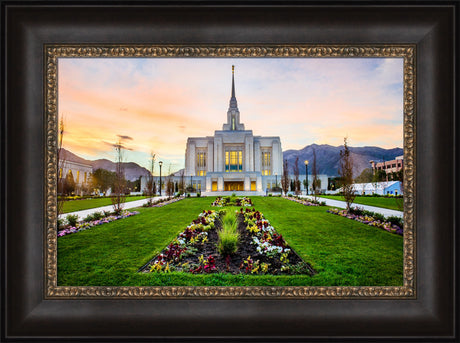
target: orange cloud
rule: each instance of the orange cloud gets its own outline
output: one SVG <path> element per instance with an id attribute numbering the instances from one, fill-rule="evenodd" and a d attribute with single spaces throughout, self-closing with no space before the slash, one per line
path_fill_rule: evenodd
<path id="1" fill-rule="evenodd" d="M 172 59 L 63 59 L 59 61 L 58 113 L 66 118 L 66 131 L 64 144 L 74 152 L 90 156 L 111 156 L 110 146 L 101 142 L 115 142 L 118 134 L 134 138 L 126 142 L 135 158 L 144 158 L 152 151 L 175 164 L 182 164 L 187 136 L 211 136 L 225 122 L 230 94 L 231 65 L 236 64 L 236 94 L 243 124 L 257 135 L 272 135 L 281 137 L 283 149 L 303 147 L 314 142 L 341 145 L 345 134 L 349 136 L 351 145 L 378 145 L 386 147 L 402 146 L 402 61 L 397 59 Z"/>

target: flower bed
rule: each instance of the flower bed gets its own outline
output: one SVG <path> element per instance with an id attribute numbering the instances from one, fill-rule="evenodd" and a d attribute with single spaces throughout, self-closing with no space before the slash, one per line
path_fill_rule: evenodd
<path id="1" fill-rule="evenodd" d="M 170 204 L 181 200 L 184 199 L 184 196 L 181 196 L 172 198 L 164 199 L 160 199 L 156 201 L 150 202 L 150 201 L 144 204 L 143 207 L 162 207 Z"/>
<path id="2" fill-rule="evenodd" d="M 288 197 L 290 196 L 284 198 L 301 204 L 307 206 L 326 206 L 326 202 L 322 201 L 323 202 L 312 200 L 307 200 L 296 197 Z"/>
<path id="3" fill-rule="evenodd" d="M 304 274 L 311 275 L 315 273 L 309 264 L 305 262 L 291 249 L 283 238 L 269 223 L 260 212 L 246 207 L 236 211 L 238 224 L 239 240 L 238 248 L 235 253 L 224 256 L 218 253 L 219 233 L 222 227 L 221 218 L 226 210 L 214 211 L 204 211 L 159 254 L 138 271 L 143 272 L 166 272 L 176 271 L 192 273 L 206 273 L 259 274 Z"/>
<path id="4" fill-rule="evenodd" d="M 236 206 L 244 206 L 248 207 L 253 206 L 253 204 L 250 198 L 246 197 L 217 197 L 215 201 L 211 204 L 215 207 Z"/>
<path id="5" fill-rule="evenodd" d="M 75 233 L 86 230 L 92 227 L 100 225 L 129 217 L 140 213 L 136 211 L 129 212 L 131 211 L 122 211 L 121 215 L 108 215 L 100 219 L 88 221 L 83 221 L 78 223 L 74 226 L 69 226 L 59 231 L 58 232 L 57 236 L 60 237 L 70 234 Z"/>
<path id="6" fill-rule="evenodd" d="M 370 212 L 366 213 L 362 212 L 367 212 L 358 208 L 352 209 L 358 213 L 362 213 L 364 214 L 356 214 L 351 212 L 347 212 L 347 210 L 343 209 L 331 208 L 327 212 L 354 220 L 365 224 L 383 229 L 389 232 L 394 233 L 399 235 L 403 235 L 403 227 L 398 225 L 393 224 L 389 221 L 384 218 L 383 216 L 379 215 L 379 219 L 375 219 L 375 213 L 373 217 Z"/>

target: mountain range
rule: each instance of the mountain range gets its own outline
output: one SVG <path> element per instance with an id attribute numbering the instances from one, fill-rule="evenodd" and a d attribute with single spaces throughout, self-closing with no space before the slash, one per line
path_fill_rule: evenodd
<path id="1" fill-rule="evenodd" d="M 84 164 L 91 165 L 93 172 L 98 169 L 105 169 L 114 172 L 116 169 L 116 163 L 106 159 L 88 160 L 84 159 L 69 151 L 63 148 L 62 148 L 61 152 L 61 156 L 64 160 L 71 161 Z M 124 168 L 125 174 L 125 179 L 132 181 L 138 180 L 140 176 L 145 176 L 151 173 L 145 168 L 140 166 L 136 163 L 132 162 L 121 162 Z"/>
<path id="2" fill-rule="evenodd" d="M 299 168 L 300 174 L 304 174 L 305 170 L 304 161 L 309 160 L 309 173 L 312 173 L 313 150 L 316 154 L 318 174 L 325 174 L 329 176 L 337 176 L 339 167 L 340 153 L 344 146 L 333 146 L 325 144 L 320 145 L 316 144 L 311 144 L 299 150 L 287 150 L 283 152 L 283 159 L 287 159 L 290 173 L 293 173 L 293 168 L 296 158 L 299 157 Z M 354 177 L 360 175 L 363 170 L 370 167 L 369 160 L 379 161 L 383 160 L 388 161 L 393 159 L 397 156 L 403 155 L 403 148 L 386 149 L 373 146 L 367 146 L 365 147 L 349 147 L 354 163 Z M 111 171 L 115 171 L 116 163 L 106 159 L 88 160 L 84 159 L 63 148 L 61 152 L 61 157 L 67 160 L 92 166 L 93 171 L 102 168 Z M 133 162 L 123 162 L 126 179 L 133 181 L 138 179 L 141 176 L 149 175 L 149 171 L 145 168 Z M 179 175 L 177 171 L 175 174 Z"/>
<path id="3" fill-rule="evenodd" d="M 309 160 L 309 174 L 312 174 L 313 151 L 316 151 L 317 174 L 325 174 L 329 176 L 338 176 L 339 163 L 340 159 L 340 151 L 343 150 L 343 146 L 333 146 L 325 144 L 320 145 L 316 144 L 311 144 L 299 150 L 287 150 L 283 152 L 283 159 L 287 159 L 289 168 L 291 173 L 297 156 L 299 159 L 299 168 L 300 174 L 305 174 L 305 168 L 304 161 Z M 369 160 L 380 161 L 384 160 L 386 161 L 393 160 L 395 157 L 403 155 L 403 148 L 386 149 L 373 146 L 366 146 L 364 147 L 349 147 L 354 164 L 354 177 L 360 175 L 363 170 L 370 167 Z"/>

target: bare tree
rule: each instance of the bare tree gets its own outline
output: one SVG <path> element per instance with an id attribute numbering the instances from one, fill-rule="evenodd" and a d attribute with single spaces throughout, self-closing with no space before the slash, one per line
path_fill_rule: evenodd
<path id="1" fill-rule="evenodd" d="M 185 193 L 185 180 L 184 169 L 182 169 L 180 175 L 179 188 L 178 186 L 179 190 L 179 191 L 181 194 Z"/>
<path id="2" fill-rule="evenodd" d="M 174 195 L 174 191 L 175 189 L 173 180 L 172 182 L 171 169 L 171 165 L 169 165 L 168 170 L 168 174 L 165 181 L 166 187 L 166 193 L 168 197 L 170 197 Z"/>
<path id="3" fill-rule="evenodd" d="M 320 189 L 321 185 L 321 181 L 318 177 L 316 152 L 314 148 L 313 148 L 313 152 L 312 171 L 312 178 L 313 176 L 311 188 L 312 186 L 312 193 L 315 201 L 317 201 L 317 199 Z"/>
<path id="4" fill-rule="evenodd" d="M 289 178 L 289 168 L 287 159 L 285 159 L 283 165 L 283 173 L 281 181 L 283 192 L 284 190 L 285 195 L 286 195 L 289 189 L 289 183 L 290 185 Z"/>
<path id="5" fill-rule="evenodd" d="M 155 155 L 152 151 L 150 157 L 151 162 L 150 169 L 150 175 L 148 175 L 147 184 L 147 194 L 150 198 L 148 201 L 149 205 L 153 203 L 153 198 L 156 192 L 154 182 L 154 171 Z"/>
<path id="6" fill-rule="evenodd" d="M 59 125 L 59 132 L 57 152 L 57 183 L 58 181 L 57 188 L 58 193 L 57 202 L 57 217 L 63 213 L 63 206 L 64 200 L 59 198 L 59 193 L 61 193 L 61 198 L 63 194 L 65 180 L 64 169 L 65 161 L 64 152 L 62 151 L 64 132 L 64 118 L 62 115 Z"/>
<path id="7" fill-rule="evenodd" d="M 293 169 L 294 174 L 295 178 L 294 183 L 294 190 L 296 195 L 300 194 L 300 190 L 299 169 L 299 157 L 297 156 L 295 160 L 295 163 Z"/>
<path id="8" fill-rule="evenodd" d="M 356 196 L 354 188 L 353 171 L 353 159 L 347 143 L 347 136 L 344 139 L 344 149 L 340 151 L 340 161 L 338 173 L 342 177 L 343 181 L 342 189 L 343 191 L 343 195 L 345 199 L 347 206 L 347 211 L 349 211 L 350 207 L 354 200 Z"/>
<path id="9" fill-rule="evenodd" d="M 123 158 L 123 153 L 124 147 L 122 143 L 122 139 L 120 138 L 117 143 L 113 145 L 115 149 L 116 153 L 116 169 L 115 171 L 116 175 L 114 185 L 113 193 L 111 198 L 113 207 L 116 214 L 120 214 L 123 208 L 124 203 L 126 198 L 125 193 L 125 183 L 126 183 L 124 175 Z"/>
<path id="10" fill-rule="evenodd" d="M 404 209 L 404 166 L 398 173 L 398 177 L 400 184 L 400 188 L 402 197 L 396 197 L 395 199 L 398 210 L 403 211 Z"/>

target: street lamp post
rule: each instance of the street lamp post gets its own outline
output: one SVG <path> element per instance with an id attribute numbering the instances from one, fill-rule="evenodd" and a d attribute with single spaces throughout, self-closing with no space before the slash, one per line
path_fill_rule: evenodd
<path id="1" fill-rule="evenodd" d="M 306 186 L 306 195 L 308 195 L 308 165 L 309 161 L 307 160 L 305 160 L 304 163 L 305 163 L 306 171 L 306 178 L 305 182 Z"/>
<path id="2" fill-rule="evenodd" d="M 162 166 L 163 162 L 161 161 L 159 161 L 160 171 L 159 186 L 159 193 L 160 197 L 162 195 L 161 190 L 162 187 L 160 186 L 162 186 L 161 175 Z"/>
<path id="3" fill-rule="evenodd" d="M 192 175 L 190 175 L 190 192 L 193 192 L 193 188 Z"/>
<path id="4" fill-rule="evenodd" d="M 276 181 L 275 185 L 276 191 L 278 191 L 277 178 L 277 173 L 275 173 Z"/>

